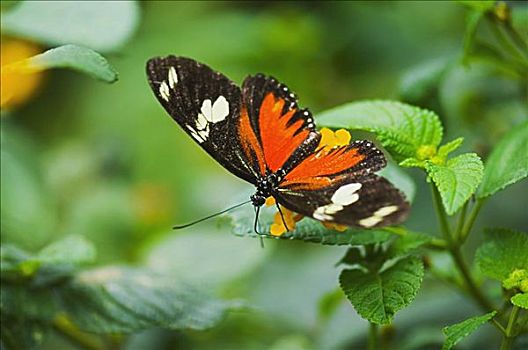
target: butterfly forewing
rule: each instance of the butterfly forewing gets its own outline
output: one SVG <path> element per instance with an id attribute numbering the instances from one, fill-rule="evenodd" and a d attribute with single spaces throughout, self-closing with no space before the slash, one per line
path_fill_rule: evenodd
<path id="1" fill-rule="evenodd" d="M 262 154 L 268 171 L 273 172 L 281 171 L 287 172 L 300 161 L 314 151 L 320 141 L 320 134 L 316 131 L 314 122 L 311 113 L 306 109 L 300 109 L 297 104 L 296 96 L 287 86 L 279 82 L 274 78 L 258 74 L 246 78 L 243 84 L 242 93 L 243 104 L 247 111 L 252 128 L 255 132 L 262 150 Z"/>
<path id="2" fill-rule="evenodd" d="M 168 56 L 152 58 L 147 63 L 147 76 L 152 89 L 159 101 L 170 115 L 200 146 L 229 171 L 251 183 L 255 183 L 258 175 L 255 168 L 251 166 L 252 162 L 243 151 L 239 135 L 239 123 L 241 108 L 241 91 L 235 84 L 222 74 L 214 71 L 205 65 L 183 57 Z"/>

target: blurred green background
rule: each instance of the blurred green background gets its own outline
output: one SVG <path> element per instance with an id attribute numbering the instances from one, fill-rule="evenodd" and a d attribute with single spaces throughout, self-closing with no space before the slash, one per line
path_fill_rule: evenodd
<path id="1" fill-rule="evenodd" d="M 346 102 L 362 99 L 397 99 L 435 110 L 444 121 L 447 141 L 463 135 L 465 150 L 476 150 L 483 158 L 506 131 L 527 118 L 526 80 L 485 59 L 462 60 L 468 8 L 455 2 L 258 2 L 187 2 L 151 1 L 142 3 L 124 2 L 117 4 L 94 3 L 80 6 L 102 16 L 82 16 L 68 25 L 78 26 L 79 42 L 103 54 L 119 73 L 119 82 L 108 85 L 67 70 L 45 71 L 37 92 L 17 106 L 2 110 L 2 243 L 14 243 L 33 251 L 71 232 L 85 236 L 97 246 L 99 264 L 135 263 L 194 281 L 218 295 L 245 300 L 255 308 L 233 313 L 215 329 L 203 332 L 172 332 L 153 329 L 122 339 L 122 349 L 363 349 L 368 326 L 342 298 L 335 312 L 326 315 L 320 312 L 321 298 L 336 289 L 339 269 L 334 267 L 345 249 L 284 241 L 267 241 L 261 250 L 258 240 L 236 237 L 212 222 L 175 233 L 170 227 L 222 209 L 245 198 L 253 188 L 228 173 L 185 135 L 156 101 L 145 79 L 145 61 L 154 56 L 173 54 L 201 60 L 239 83 L 246 75 L 261 72 L 276 76 L 298 94 L 301 104 L 315 113 Z M 414 304 L 397 315 L 393 328 L 384 330 L 400 349 L 436 349 L 442 340 L 441 327 L 476 313 L 473 304 L 441 283 L 427 279 Z M 484 226 L 527 228 L 526 206 L 527 181 L 498 194 L 485 208 L 475 231 Z M 420 172 L 407 171 L 417 185 L 409 227 L 419 231 L 436 233 L 429 191 Z M 465 348 L 483 348 L 496 341 L 494 332 L 488 332 L 484 330 L 464 343 Z M 44 21 L 49 28 L 68 16 L 75 6 L 40 16 L 35 9 L 34 19 Z M 511 2 L 517 24 L 528 29 L 526 4 Z M 43 349 L 69 349 L 70 344 L 54 336 L 45 341 Z M 26 4 L 16 3 L 3 7 L 2 14 L 21 24 L 13 13 Z M 3 26 L 2 47 L 24 35 L 19 32 L 5 32 Z M 51 42 L 65 44 L 78 39 L 66 35 Z M 486 28 L 476 28 L 484 39 L 490 35 Z M 35 37 L 42 51 L 51 46 Z M 97 40 L 89 40 L 91 30 Z"/>

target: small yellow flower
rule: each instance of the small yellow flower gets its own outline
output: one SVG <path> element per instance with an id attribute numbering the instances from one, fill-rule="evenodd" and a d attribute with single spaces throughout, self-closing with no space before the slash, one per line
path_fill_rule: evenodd
<path id="1" fill-rule="evenodd" d="M 281 206 L 281 210 L 284 217 L 281 216 L 280 212 L 276 212 L 274 216 L 274 222 L 270 228 L 270 233 L 274 236 L 280 236 L 289 230 L 293 230 L 295 228 L 296 222 L 300 221 L 304 216 L 296 213 L 285 208 L 285 207 Z"/>
<path id="2" fill-rule="evenodd" d="M 269 207 L 270 206 L 272 206 L 276 204 L 275 198 L 271 196 L 266 199 L 265 205 Z"/>
<path id="3" fill-rule="evenodd" d="M 20 40 L 8 40 L 2 37 L 1 46 L 1 59 L 0 63 L 2 71 L 1 74 L 0 105 L 2 109 L 15 107 L 27 101 L 35 92 L 42 83 L 43 73 L 38 72 L 24 64 L 24 60 L 40 53 L 40 48 L 36 45 L 32 43 Z M 10 65 L 17 62 L 21 64 Z M 5 66 L 12 65 L 9 67 Z"/>
<path id="4" fill-rule="evenodd" d="M 348 145 L 351 139 L 351 135 L 348 131 L 344 129 L 340 129 L 334 132 L 327 128 L 322 128 L 320 131 L 321 135 L 322 135 L 319 146 L 324 147 L 330 149 L 337 146 L 341 146 Z"/>

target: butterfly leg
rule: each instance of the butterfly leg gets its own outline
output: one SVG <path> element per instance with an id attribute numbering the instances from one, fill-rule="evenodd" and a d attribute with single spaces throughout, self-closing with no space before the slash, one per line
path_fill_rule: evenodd
<path id="1" fill-rule="evenodd" d="M 285 228 L 286 228 L 286 231 L 290 231 L 290 229 L 288 227 L 286 222 L 282 211 L 278 203 L 276 203 L 276 206 L 279 212 L 283 223 Z"/>
<path id="2" fill-rule="evenodd" d="M 255 206 L 255 216 L 254 227 L 254 231 L 257 235 L 261 235 L 261 233 L 259 231 L 259 223 L 258 219 L 259 217 L 260 207 L 259 206 Z"/>
<path id="3" fill-rule="evenodd" d="M 260 206 L 255 206 L 255 217 L 254 228 L 254 232 L 258 235 L 259 235 L 260 240 L 260 244 L 261 248 L 264 248 L 263 234 L 258 231 L 259 225 L 260 227 L 259 222 L 258 217 L 259 219 Z"/>

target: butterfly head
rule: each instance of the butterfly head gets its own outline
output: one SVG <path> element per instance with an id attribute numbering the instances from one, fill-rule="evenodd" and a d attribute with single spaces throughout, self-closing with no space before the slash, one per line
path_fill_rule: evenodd
<path id="1" fill-rule="evenodd" d="M 257 191 L 250 198 L 254 206 L 262 206 L 265 202 L 266 198 L 273 194 L 273 193 L 278 187 L 281 180 L 279 174 L 275 173 L 271 173 L 266 176 L 260 179 L 257 184 Z"/>

